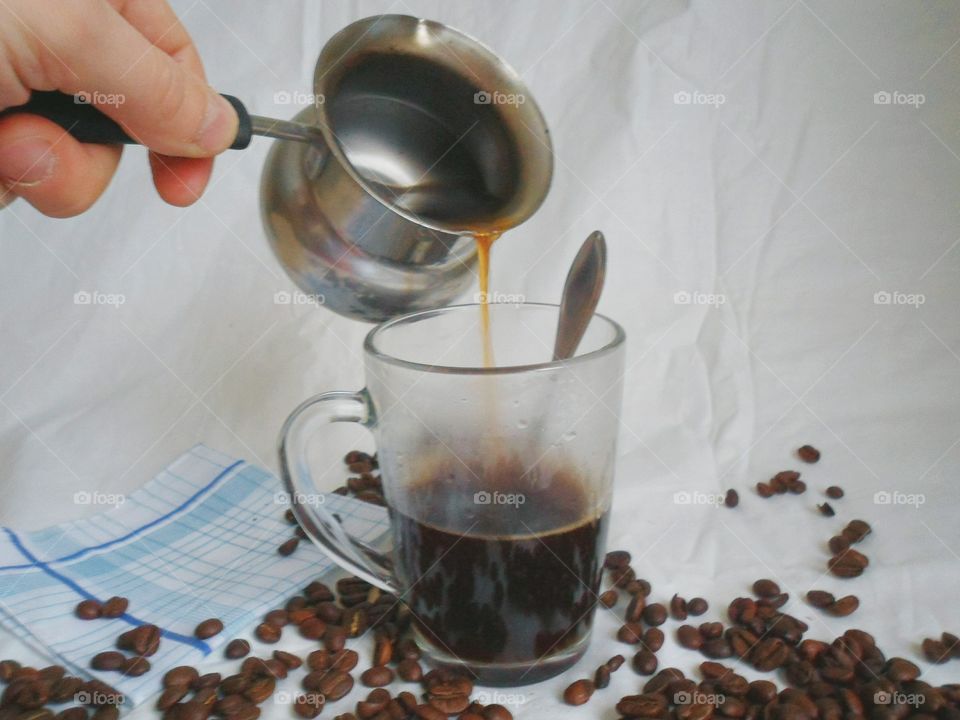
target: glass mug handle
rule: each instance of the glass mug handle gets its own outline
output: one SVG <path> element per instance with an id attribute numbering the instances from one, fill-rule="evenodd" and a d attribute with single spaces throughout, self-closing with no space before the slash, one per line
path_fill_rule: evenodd
<path id="1" fill-rule="evenodd" d="M 306 453 L 311 436 L 326 424 L 336 422 L 355 422 L 370 430 L 376 424 L 367 390 L 357 392 L 337 391 L 318 394 L 301 403 L 288 417 L 281 430 L 278 447 L 282 483 L 290 497 L 293 513 L 304 531 L 335 563 L 355 575 L 393 594 L 400 594 L 393 577 L 390 559 L 369 545 L 350 536 L 343 528 L 337 518 L 320 503 L 303 502 L 304 498 L 320 494 L 310 471 Z"/>

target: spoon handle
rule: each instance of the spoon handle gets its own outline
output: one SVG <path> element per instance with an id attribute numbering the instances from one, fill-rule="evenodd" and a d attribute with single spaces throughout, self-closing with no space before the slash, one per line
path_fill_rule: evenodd
<path id="1" fill-rule="evenodd" d="M 604 235 L 599 231 L 594 231 L 584 242 L 577 254 L 568 273 L 563 290 L 553 357 L 554 361 L 573 357 L 596 309 L 605 279 L 606 255 L 606 245 Z"/>
<path id="2" fill-rule="evenodd" d="M 69 94 L 54 91 L 33 91 L 27 103 L 0 111 L 0 117 L 24 113 L 41 116 L 59 125 L 78 141 L 85 143 L 108 144 L 141 144 L 134 139 L 115 121 L 91 103 L 91 96 L 85 93 Z M 239 118 L 238 133 L 230 149 L 244 149 L 249 145 L 252 134 L 251 116 L 242 102 L 235 97 L 223 94 L 224 98 L 233 106 Z"/>

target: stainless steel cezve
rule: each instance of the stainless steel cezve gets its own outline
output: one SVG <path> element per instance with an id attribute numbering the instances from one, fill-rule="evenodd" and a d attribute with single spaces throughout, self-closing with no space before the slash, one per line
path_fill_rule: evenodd
<path id="1" fill-rule="evenodd" d="M 265 231 L 281 264 L 303 292 L 322 296 L 326 307 L 360 320 L 379 321 L 404 313 L 446 305 L 471 285 L 476 255 L 472 234 L 504 231 L 524 221 L 540 206 L 550 185 L 553 165 L 552 146 L 543 116 L 518 74 L 478 41 L 439 23 L 400 15 L 382 15 L 358 21 L 338 32 L 323 48 L 314 71 L 316 104 L 298 113 L 294 120 L 318 128 L 307 142 L 276 142 L 269 152 L 261 181 L 261 209 Z M 272 136 L 284 137 L 280 126 Z"/>

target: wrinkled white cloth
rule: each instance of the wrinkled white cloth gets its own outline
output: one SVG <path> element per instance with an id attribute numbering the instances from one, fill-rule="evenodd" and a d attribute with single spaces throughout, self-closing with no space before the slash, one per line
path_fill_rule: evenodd
<path id="1" fill-rule="evenodd" d="M 556 148 L 556 174 L 547 202 L 531 220 L 496 243 L 491 289 L 556 302 L 569 261 L 591 230 L 602 229 L 609 243 L 610 267 L 600 310 L 621 322 L 628 332 L 626 388 L 610 545 L 632 550 L 638 572 L 653 582 L 655 599 L 703 594 L 713 605 L 706 619 L 726 619 L 722 608 L 759 576 L 775 577 L 793 597 L 788 609 L 811 624 L 811 636 L 826 638 L 853 624 L 873 631 L 887 653 L 918 659 L 920 639 L 958 626 L 955 599 L 960 593 L 957 473 L 960 468 L 960 204 L 959 6 L 946 0 L 922 4 L 777 0 L 422 1 L 237 3 L 176 1 L 216 88 L 243 98 L 257 114 L 291 117 L 296 109 L 273 101 L 311 89 L 313 63 L 326 38 L 354 19 L 381 12 L 403 12 L 446 22 L 486 42 L 519 71 L 544 111 Z M 224 154 L 203 202 L 185 211 L 162 205 L 150 188 L 144 152 L 128 148 L 118 178 L 90 214 L 67 221 L 45 219 L 18 202 L 0 213 L 0 452 L 4 464 L 0 524 L 37 528 L 94 511 L 71 503 L 75 491 L 130 492 L 197 440 L 275 470 L 274 436 L 290 409 L 314 391 L 361 387 L 361 341 L 368 327 L 311 306 L 274 304 L 274 293 L 292 288 L 265 241 L 257 211 L 258 179 L 269 141 L 257 139 L 249 150 Z M 516 718 L 556 717 L 560 689 L 624 647 L 612 641 L 618 620 L 604 612 L 587 660 L 560 678 L 511 693 Z M 844 582 L 825 575 L 827 539 L 855 516 L 871 521 L 876 532 L 861 546 L 872 562 L 864 577 Z M 799 599 L 811 587 L 860 595 L 862 606 L 849 620 L 824 617 Z M 750 488 L 788 466 L 803 470 L 808 493 L 760 501 Z M 610 715 L 615 699 L 639 685 L 626 667 L 578 715 Z M 357 428 L 336 429 L 321 450 L 336 458 L 367 437 Z M 659 661 L 692 672 L 701 657 L 667 642 Z M 816 513 L 824 486 L 836 483 L 847 489 L 832 520 Z M 122 296 L 123 304 L 74 305 L 73 294 L 82 291 Z M 791 452 L 805 442 L 824 451 L 819 465 L 800 467 Z M 956 681 L 956 665 L 921 665 L 931 682 Z M 716 508 L 713 497 L 733 486 L 742 496 L 737 510 Z M 12 641 L 2 641 L 0 656 L 26 652 Z M 288 708 L 270 706 L 264 717 L 287 717 Z M 342 478 L 332 462 L 330 488 Z"/>

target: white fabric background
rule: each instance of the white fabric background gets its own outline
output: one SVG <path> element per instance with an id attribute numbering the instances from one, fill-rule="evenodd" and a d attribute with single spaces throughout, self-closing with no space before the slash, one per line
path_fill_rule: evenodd
<path id="1" fill-rule="evenodd" d="M 853 623 L 875 633 L 886 652 L 917 659 L 919 641 L 944 629 L 960 632 L 960 533 L 957 477 L 960 466 L 960 125 L 960 6 L 950 1 L 921 3 L 811 0 L 696 2 L 450 1 L 278 2 L 179 0 L 174 4 L 196 40 L 214 87 L 245 99 L 253 112 L 291 116 L 295 108 L 274 105 L 275 92 L 310 92 L 313 63 L 326 37 L 356 18 L 398 11 L 441 20 L 484 40 L 520 71 L 545 112 L 556 145 L 556 177 L 547 202 L 534 218 L 499 242 L 493 256 L 493 290 L 555 301 L 568 263 L 589 230 L 604 229 L 612 256 L 601 310 L 623 323 L 629 335 L 628 366 L 611 546 L 631 549 L 657 597 L 705 595 L 713 618 L 757 576 L 775 576 L 796 598 L 812 586 L 861 595 L 862 607 L 848 622 L 826 618 L 799 601 L 789 609 L 811 623 L 811 636 L 827 638 Z M 361 386 L 360 342 L 368 327 L 314 308 L 274 305 L 274 292 L 291 288 L 264 240 L 257 211 L 258 176 L 269 141 L 258 139 L 248 151 L 224 154 L 203 202 L 186 211 L 163 205 L 149 184 L 144 152 L 129 149 L 111 188 L 91 212 L 72 220 L 48 220 L 19 202 L 0 213 L 0 523 L 30 529 L 98 510 L 72 502 L 75 491 L 130 492 L 196 440 L 275 469 L 274 440 L 283 418 L 298 401 L 316 391 Z M 853 516 L 869 520 L 877 531 L 863 546 L 873 564 L 858 581 L 823 578 L 826 540 Z M 559 680 L 519 691 L 516 716 L 536 719 L 556 712 L 558 689 L 623 647 L 610 641 L 616 621 L 603 616 L 588 661 Z M 809 494 L 760 501 L 749 487 L 796 463 L 790 452 L 805 441 L 823 449 L 822 463 L 804 469 Z M 730 486 L 742 491 L 737 511 L 674 503 L 675 492 L 718 493 Z M 581 714 L 611 716 L 614 699 L 639 685 L 628 667 Z M 836 519 L 821 519 L 813 507 L 831 482 L 847 488 Z M 82 290 L 125 294 L 121 308 L 74 305 L 73 294 Z M 667 644 L 660 663 L 691 670 L 701 657 Z M 923 105 L 875 105 L 877 91 L 924 94 Z M 875 503 L 877 491 L 924 494 L 920 507 Z M 722 106 L 676 103 L 677 92 L 724 94 Z M 877 292 L 922 295 L 923 305 L 877 304 Z M 922 665 L 933 683 L 957 679 L 956 665 Z M 722 295 L 720 307 L 676 301 L 681 292 Z M 0 639 L 0 656 L 28 656 L 18 642 Z"/>

